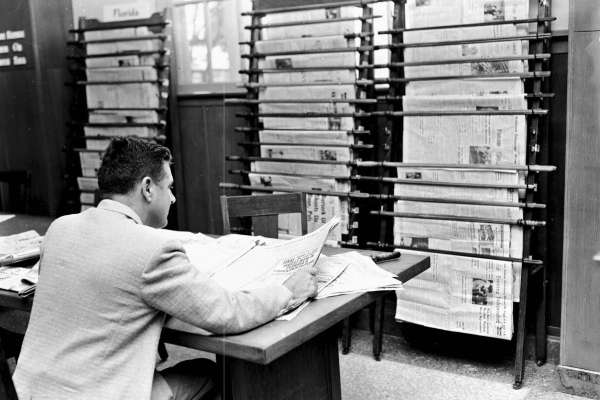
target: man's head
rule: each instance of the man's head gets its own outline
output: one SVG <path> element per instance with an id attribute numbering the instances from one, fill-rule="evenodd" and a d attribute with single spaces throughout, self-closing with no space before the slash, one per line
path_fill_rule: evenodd
<path id="1" fill-rule="evenodd" d="M 171 154 L 168 148 L 152 142 L 130 137 L 112 139 L 104 155 L 101 166 L 98 172 L 98 183 L 102 197 L 109 198 L 124 203 L 136 211 L 144 224 L 158 228 L 166 226 L 170 205 L 176 200 L 171 191 L 173 180 L 170 168 Z"/>

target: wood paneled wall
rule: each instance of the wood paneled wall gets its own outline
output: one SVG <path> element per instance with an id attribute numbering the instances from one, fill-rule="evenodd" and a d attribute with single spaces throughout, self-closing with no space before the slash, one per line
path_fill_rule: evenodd
<path id="1" fill-rule="evenodd" d="M 55 216 L 59 210 L 63 188 L 64 161 L 63 148 L 70 103 L 69 88 L 65 87 L 68 76 L 66 53 L 67 32 L 72 26 L 71 0 L 20 0 L 16 2 L 2 2 L 2 7 L 26 7 L 29 20 L 22 22 L 31 26 L 34 53 L 31 68 L 18 70 L 0 70 L 0 142 L 0 169 L 27 169 L 32 173 L 30 211 Z M 10 14 L 0 12 L 0 22 L 4 18 L 10 18 Z"/>

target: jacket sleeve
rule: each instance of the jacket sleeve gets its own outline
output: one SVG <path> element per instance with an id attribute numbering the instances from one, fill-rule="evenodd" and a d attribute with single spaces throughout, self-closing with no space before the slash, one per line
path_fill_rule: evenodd
<path id="1" fill-rule="evenodd" d="M 242 332 L 263 324 L 275 318 L 288 304 L 292 297 L 291 292 L 282 285 L 272 285 L 248 291 L 230 291 L 223 288 L 216 282 L 208 278 L 190 263 L 181 245 L 175 242 L 168 242 L 151 258 L 149 263 L 142 273 L 141 291 L 143 300 L 151 306 L 185 322 L 212 332 L 221 334 Z"/>

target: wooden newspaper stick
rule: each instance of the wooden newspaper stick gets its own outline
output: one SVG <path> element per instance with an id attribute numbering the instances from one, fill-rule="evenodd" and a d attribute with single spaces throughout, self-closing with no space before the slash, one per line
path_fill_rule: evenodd
<path id="1" fill-rule="evenodd" d="M 436 186 L 453 187 L 481 188 L 500 189 L 525 190 L 537 190 L 537 185 L 533 184 L 517 185 L 496 184 L 492 183 L 488 184 L 480 183 L 456 182 L 434 181 L 411 179 L 393 178 L 386 177 L 367 176 L 355 175 L 350 177 L 351 180 L 367 181 L 405 184 L 414 185 Z"/>
<path id="2" fill-rule="evenodd" d="M 435 75 L 422 77 L 400 78 L 377 78 L 372 81 L 375 83 L 402 83 L 414 81 L 442 80 L 465 79 L 496 78 L 509 78 L 532 79 L 546 78 L 551 76 L 551 71 L 530 71 L 532 72 L 516 73 L 499 73 L 481 74 L 459 75 Z"/>
<path id="3" fill-rule="evenodd" d="M 309 194 L 313 194 L 346 198 L 368 198 L 368 195 L 358 192 L 341 192 L 317 190 L 305 187 L 283 186 L 258 186 L 229 183 L 222 183 L 218 184 L 220 188 L 229 189 L 237 189 L 264 192 L 301 192 Z"/>
<path id="4" fill-rule="evenodd" d="M 248 118 L 257 117 L 287 117 L 291 118 L 296 117 L 312 118 L 327 117 L 342 117 L 365 118 L 370 117 L 377 114 L 374 113 L 360 112 L 351 113 L 353 112 L 346 113 L 324 112 L 270 112 L 266 113 L 237 113 L 236 116 Z"/>
<path id="5" fill-rule="evenodd" d="M 394 34 L 413 31 L 459 28 L 479 27 L 483 26 L 506 25 L 510 24 L 539 23 L 551 22 L 556 20 L 556 17 L 538 17 L 536 18 L 504 20 L 498 20 L 482 22 L 461 24 L 429 26 L 412 28 L 398 28 L 389 30 L 379 31 L 378 34 Z"/>
<path id="6" fill-rule="evenodd" d="M 304 143 L 293 143 L 271 142 L 238 142 L 238 145 L 247 146 L 262 146 L 260 145 L 295 147 L 300 146 L 323 147 L 334 147 L 356 149 L 372 149 L 376 146 L 372 144 L 343 144 L 335 143 L 331 144 L 325 143 L 312 143 L 308 142 Z"/>
<path id="7" fill-rule="evenodd" d="M 427 42 L 403 43 L 394 43 L 374 46 L 375 50 L 384 49 L 401 49 L 408 48 L 431 47 L 445 46 L 467 44 L 477 44 L 512 41 L 530 41 L 550 39 L 552 35 L 548 33 L 549 34 L 539 34 L 515 36 L 509 36 L 489 38 L 462 39 L 460 40 L 435 41 Z"/>
<path id="8" fill-rule="evenodd" d="M 543 226 L 547 225 L 545 221 L 528 220 L 518 219 L 490 218 L 486 218 L 440 214 L 409 213 L 373 210 L 368 213 L 374 215 L 378 215 L 386 217 L 395 217 L 434 220 L 444 220 L 483 223 L 499 224 L 503 224 L 534 227 Z"/>
<path id="9" fill-rule="evenodd" d="M 528 54 L 513 56 L 509 56 L 485 58 L 463 58 L 445 59 L 426 61 L 398 62 L 394 62 L 387 64 L 375 64 L 376 67 L 385 66 L 391 68 L 401 68 L 415 66 L 431 66 L 436 65 L 459 64 L 479 63 L 486 62 L 518 61 L 523 60 L 546 60 L 551 58 L 551 53 L 542 53 L 540 54 Z M 361 66 L 357 66 L 358 69 Z"/>
<path id="10" fill-rule="evenodd" d="M 234 169 L 230 169 L 228 172 L 231 174 L 249 175 L 250 173 L 258 175 L 267 175 L 265 176 L 274 175 L 301 177 L 315 179 L 334 179 L 337 181 L 347 181 L 351 178 L 347 177 L 343 177 L 330 175 L 304 174 L 300 172 L 301 173 L 291 173 L 275 171 L 268 171 L 270 172 L 262 171 L 260 172 L 244 170 Z"/>
<path id="11" fill-rule="evenodd" d="M 423 110 L 405 111 L 376 111 L 369 114 L 376 116 L 401 117 L 418 116 L 449 116 L 472 115 L 546 115 L 549 111 L 545 109 L 519 109 L 511 110 L 445 110 L 427 111 Z"/>
<path id="12" fill-rule="evenodd" d="M 229 161 L 266 161 L 271 162 L 298 163 L 321 164 L 327 164 L 346 165 L 350 166 L 354 163 L 346 161 L 326 160 L 314 160 L 296 159 L 278 158 L 258 157 L 250 156 L 246 157 L 236 156 L 230 155 L 225 158 Z"/>
<path id="13" fill-rule="evenodd" d="M 67 41 L 67 45 L 72 45 L 81 46 L 86 44 L 95 43 L 108 43 L 124 41 L 137 41 L 157 39 L 160 40 L 166 40 L 167 35 L 161 34 L 152 34 L 154 35 L 132 36 L 122 36 L 103 39 L 84 40 L 78 41 Z"/>
<path id="14" fill-rule="evenodd" d="M 292 68 L 262 68 L 246 69 L 238 70 L 238 72 L 242 74 L 265 73 L 282 73 L 301 72 L 320 71 L 343 70 L 352 70 L 364 68 L 369 68 L 368 64 L 364 66 L 352 65 L 330 65 L 328 66 L 302 67 Z M 370 68 L 374 68 L 374 64 L 371 64 Z"/>
<path id="15" fill-rule="evenodd" d="M 307 129 L 289 128 L 278 128 L 274 129 L 264 128 L 263 129 L 255 127 L 238 127 L 233 128 L 237 132 L 243 132 L 247 133 L 256 132 L 263 130 L 274 130 L 283 132 L 287 132 L 292 135 L 298 132 L 303 132 Z M 311 131 L 315 131 L 332 132 L 330 131 L 339 132 L 344 132 L 350 135 L 369 135 L 371 132 L 367 130 L 362 130 L 358 129 L 354 130 L 345 130 L 341 131 L 337 130 L 321 129 L 310 129 Z"/>
<path id="16" fill-rule="evenodd" d="M 445 198 L 434 198 L 410 196 L 379 194 L 370 194 L 371 198 L 387 200 L 399 200 L 415 202 L 441 203 L 448 204 L 454 204 L 477 205 L 485 206 L 504 207 L 527 208 L 545 209 L 547 205 L 538 203 L 505 202 L 501 201 L 487 201 L 471 199 Z"/>
<path id="17" fill-rule="evenodd" d="M 530 258 L 521 258 L 497 256 L 491 255 L 472 253 L 459 252 L 455 251 L 413 247 L 400 245 L 390 244 L 378 242 L 367 242 L 366 245 L 373 249 L 389 250 L 396 249 L 401 249 L 419 251 L 443 254 L 460 256 L 476 258 L 489 259 L 501 261 L 515 262 L 538 265 L 542 265 L 544 261 Z"/>
<path id="18" fill-rule="evenodd" d="M 314 81 L 312 82 L 305 82 L 283 83 L 275 84 L 277 83 L 268 83 L 270 84 L 262 83 L 258 84 L 254 83 L 250 83 L 242 85 L 238 85 L 238 87 L 243 87 L 251 89 L 271 87 L 279 87 L 302 86 L 321 86 L 325 85 L 329 86 L 344 85 L 349 85 L 368 86 L 374 84 L 374 80 L 357 80 L 353 81 L 328 82 L 327 83 Z"/>
<path id="19" fill-rule="evenodd" d="M 388 162 L 369 161 L 356 161 L 355 164 L 359 167 L 380 167 L 395 168 L 399 167 L 416 168 L 439 169 L 439 168 L 460 169 L 489 170 L 510 170 L 533 172 L 551 172 L 556 170 L 557 166 L 545 165 L 519 165 L 497 164 L 493 165 L 483 164 L 443 164 L 421 163 Z"/>
<path id="20" fill-rule="evenodd" d="M 271 28 L 283 27 L 290 26 L 301 26 L 315 24 L 330 23 L 334 23 L 346 21 L 363 21 L 376 19 L 383 17 L 379 15 L 372 15 L 370 16 L 346 17 L 340 18 L 318 19 L 297 21 L 281 22 L 277 23 L 261 24 L 253 24 L 245 26 L 244 25 L 244 29 L 252 30 L 256 29 Z"/>
<path id="21" fill-rule="evenodd" d="M 378 99 L 352 99 L 330 98 L 297 99 L 244 99 L 240 98 L 238 99 L 226 99 L 224 104 L 272 104 L 270 103 L 279 104 L 311 103 L 339 103 L 362 104 L 376 104 Z"/>

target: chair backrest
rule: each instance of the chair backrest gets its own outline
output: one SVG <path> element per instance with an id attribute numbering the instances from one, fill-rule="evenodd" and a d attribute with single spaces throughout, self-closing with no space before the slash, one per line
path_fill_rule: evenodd
<path id="1" fill-rule="evenodd" d="M 274 238 L 278 238 L 278 214 L 300 213 L 301 219 L 302 234 L 307 234 L 307 221 L 306 198 L 305 193 L 288 193 L 284 194 L 251 195 L 239 196 L 221 196 L 221 207 L 222 211 L 224 234 L 231 233 L 230 218 L 252 217 L 252 226 L 254 234 Z"/>
<path id="2" fill-rule="evenodd" d="M 0 210 L 15 212 L 27 213 L 29 204 L 30 175 L 29 171 L 23 170 L 0 170 Z"/>

